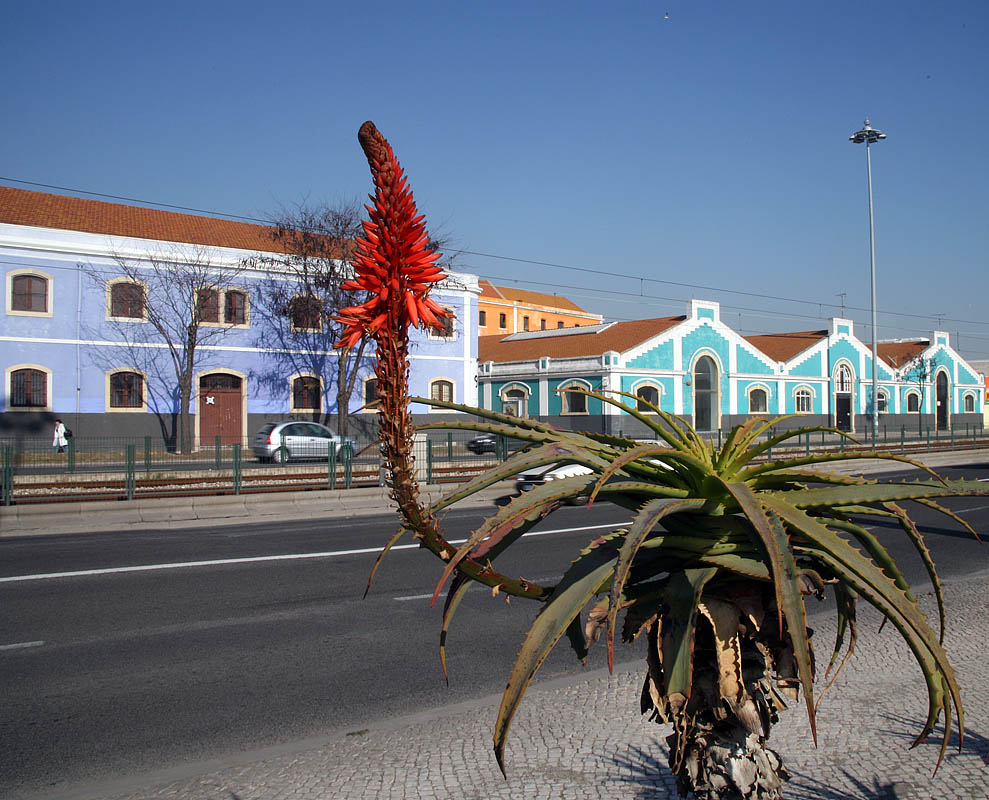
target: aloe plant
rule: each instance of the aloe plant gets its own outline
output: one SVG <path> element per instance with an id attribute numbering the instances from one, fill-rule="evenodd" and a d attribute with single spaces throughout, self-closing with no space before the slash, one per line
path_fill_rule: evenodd
<path id="1" fill-rule="evenodd" d="M 449 582 L 442 624 L 440 654 L 445 672 L 445 639 L 453 614 L 471 581 L 542 604 L 514 664 L 495 724 L 493 750 L 503 772 L 506 739 L 515 712 L 541 663 L 564 636 L 582 660 L 591 644 L 603 638 L 611 667 L 616 639 L 646 638 L 647 662 L 640 711 L 671 727 L 669 760 L 681 793 L 703 798 L 780 798 L 787 773 L 767 741 L 780 711 L 803 694 L 812 736 L 816 739 L 815 655 L 804 601 L 833 592 L 838 625 L 827 670 L 837 676 L 857 645 L 856 604 L 861 598 L 876 608 L 898 631 L 914 654 L 928 687 L 928 711 L 916 742 L 925 740 L 943 713 L 945 733 L 935 771 L 943 758 L 954 716 L 962 746 L 963 716 L 960 690 L 942 643 L 946 615 L 940 581 L 922 535 L 900 503 L 909 499 L 941 512 L 976 535 L 965 521 L 938 503 L 940 498 L 987 493 L 979 482 L 949 482 L 910 459 L 883 454 L 823 454 L 777 462 L 766 459 L 772 448 L 819 427 L 769 434 L 786 417 L 744 422 L 717 448 L 681 420 L 651 405 L 647 414 L 637 410 L 645 401 L 620 393 L 586 393 L 640 420 L 656 437 L 649 444 L 603 434 L 560 431 L 542 422 L 445 402 L 414 398 L 418 402 L 471 415 L 479 421 L 423 425 L 420 429 L 457 427 L 515 437 L 529 446 L 429 506 L 422 504 L 415 480 L 407 390 L 408 328 L 433 322 L 416 311 L 426 292 L 413 278 L 422 274 L 422 256 L 407 249 L 424 238 L 407 185 L 388 143 L 366 122 L 361 137 L 376 183 L 372 224 L 356 269 L 374 296 L 364 306 L 348 309 L 349 343 L 366 334 L 375 339 L 378 357 L 381 433 L 390 487 L 404 521 L 371 572 L 401 535 L 410 532 L 445 563 L 433 597 Z M 619 505 L 631 513 L 629 524 L 586 543 L 557 584 L 543 585 L 497 572 L 496 559 L 562 504 L 583 497 Z M 457 548 L 445 539 L 437 513 L 470 495 L 528 468 L 554 463 L 583 464 L 591 473 L 552 482 L 516 497 L 492 514 Z M 936 594 L 939 632 L 932 629 L 904 577 L 884 547 L 860 520 L 875 516 L 896 521 L 922 559 Z M 829 463 L 878 457 L 911 465 L 930 474 L 926 480 L 882 482 L 826 471 Z"/>

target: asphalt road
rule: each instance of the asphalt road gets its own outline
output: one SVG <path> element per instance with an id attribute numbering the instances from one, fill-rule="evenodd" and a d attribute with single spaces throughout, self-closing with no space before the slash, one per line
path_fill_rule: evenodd
<path id="1" fill-rule="evenodd" d="M 440 564 L 415 548 L 396 550 L 387 557 L 366 600 L 361 597 L 378 547 L 396 527 L 393 519 L 319 520 L 262 525 L 0 540 L 0 797 L 43 797 L 58 790 L 340 731 L 358 731 L 371 722 L 501 692 L 535 605 L 503 599 L 477 587 L 468 594 L 454 621 L 448 643 L 449 687 L 440 672 L 437 648 L 441 606 L 428 606 Z M 611 506 L 561 509 L 499 563 L 504 572 L 544 581 L 560 575 L 581 545 L 626 515 Z M 986 567 L 989 548 L 922 507 L 916 514 L 943 578 Z M 912 581 L 924 582 L 923 568 L 897 529 L 875 526 Z M 989 497 L 951 501 L 976 529 L 989 531 Z M 583 669 L 563 643 L 539 672 L 542 680 Z M 474 512 L 448 516 L 448 536 L 459 539 L 482 518 Z M 952 477 L 988 477 L 989 465 L 942 471 Z M 638 647 L 618 648 L 619 660 L 639 660 Z M 587 666 L 603 666 L 603 648 L 593 650 Z"/>

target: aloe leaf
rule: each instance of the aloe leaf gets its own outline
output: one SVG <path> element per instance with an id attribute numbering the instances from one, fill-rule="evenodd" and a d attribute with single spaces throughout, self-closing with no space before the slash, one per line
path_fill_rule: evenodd
<path id="1" fill-rule="evenodd" d="M 697 609 L 704 587 L 717 572 L 715 568 L 683 569 L 671 575 L 665 587 L 662 633 L 662 662 L 666 683 L 664 694 L 674 706 L 680 706 L 688 700 L 691 694 L 693 655 Z"/>
<path id="2" fill-rule="evenodd" d="M 946 622 L 946 614 L 943 593 L 943 588 L 930 551 L 922 535 L 916 525 L 903 508 L 891 503 L 886 506 L 897 518 L 901 527 L 913 543 L 921 558 L 933 587 L 938 608 L 939 624 L 939 642 L 943 645 Z"/>
<path id="3" fill-rule="evenodd" d="M 765 503 L 793 528 L 813 543 L 812 556 L 824 562 L 838 578 L 849 583 L 856 592 L 864 597 L 894 624 L 914 652 L 928 685 L 929 701 L 928 719 L 918 740 L 922 740 L 932 730 L 944 701 L 940 683 L 933 677 L 938 673 L 947 678 L 951 699 L 958 711 L 959 725 L 963 725 L 963 714 L 959 688 L 946 653 L 917 605 L 909 600 L 881 570 L 861 553 L 819 522 L 798 509 L 769 496 Z"/>
<path id="4" fill-rule="evenodd" d="M 540 431 L 557 437 L 561 432 L 549 424 L 530 417 L 517 417 L 476 407 L 424 397 L 410 397 L 408 402 L 422 404 L 464 413 L 470 415 L 488 419 L 514 427 Z"/>
<path id="5" fill-rule="evenodd" d="M 609 671 L 613 671 L 614 643 L 614 635 L 619 607 L 619 600 L 632 563 L 641 544 L 663 518 L 670 514 L 700 509 L 706 501 L 699 499 L 691 499 L 676 501 L 657 499 L 649 502 L 639 511 L 628 530 L 620 549 L 610 594 L 609 603 L 607 635 L 607 654 Z"/>
<path id="6" fill-rule="evenodd" d="M 916 502 L 941 513 L 952 519 L 962 527 L 971 533 L 977 541 L 982 542 L 981 537 L 969 523 L 957 514 L 933 500 L 917 498 Z"/>
<path id="7" fill-rule="evenodd" d="M 631 462 L 655 454 L 668 452 L 668 448 L 663 448 L 650 444 L 646 444 L 631 449 L 619 455 L 602 471 L 597 483 L 591 493 L 588 502 L 588 507 L 592 504 L 602 486 L 614 475 Z"/>
<path id="8" fill-rule="evenodd" d="M 689 438 L 677 427 L 672 426 L 675 433 L 671 433 L 646 415 L 634 408 L 602 393 L 582 391 L 581 393 L 622 410 L 641 422 L 673 448 L 678 450 L 685 451 L 692 449 L 689 444 Z M 658 415 L 669 425 L 668 415 L 656 409 Z M 619 391 L 614 394 L 624 394 Z"/>
<path id="9" fill-rule="evenodd" d="M 692 440 L 696 441 L 696 434 L 690 426 L 684 423 L 674 415 L 662 410 L 659 406 L 628 392 L 615 391 L 614 394 L 626 397 L 635 402 L 635 411 L 640 401 L 648 406 L 653 413 L 668 426 L 681 441 L 688 446 Z M 647 424 L 651 421 L 647 415 L 645 420 Z M 631 407 L 627 404 L 622 404 L 626 407 Z"/>
<path id="10" fill-rule="evenodd" d="M 489 547 L 521 527 L 529 529 L 537 524 L 563 501 L 578 495 L 581 489 L 589 487 L 595 481 L 592 474 L 553 481 L 536 487 L 531 491 L 514 498 L 494 514 L 483 521 L 460 546 L 447 562 L 435 588 L 433 598 L 434 602 L 447 579 L 468 554 L 483 541 L 490 539 Z"/>
<path id="11" fill-rule="evenodd" d="M 481 490 L 526 470 L 541 466 L 559 463 L 578 463 L 594 470 L 606 468 L 609 462 L 589 452 L 562 442 L 554 441 L 526 451 L 516 453 L 505 461 L 475 477 L 446 494 L 429 508 L 431 512 L 435 513 Z"/>
<path id="12" fill-rule="evenodd" d="M 929 474 L 938 481 L 944 482 L 940 475 L 929 467 L 917 461 L 901 456 L 885 453 L 867 452 L 869 453 L 843 453 L 819 454 L 801 458 L 793 458 L 778 462 L 769 462 L 746 468 L 737 475 L 738 480 L 748 481 L 757 476 L 779 470 L 790 470 L 794 467 L 842 462 L 848 462 L 860 460 L 872 460 L 889 461 L 910 465 Z"/>
<path id="13" fill-rule="evenodd" d="M 588 646 L 581 622 L 579 613 L 572 621 L 567 628 L 566 633 L 571 646 L 578 658 L 582 664 L 586 663 L 586 659 L 588 654 Z"/>
<path id="14" fill-rule="evenodd" d="M 870 485 L 878 481 L 853 475 L 842 475 L 837 473 L 811 470 L 794 469 L 785 471 L 775 470 L 747 479 L 746 483 L 755 490 L 782 490 L 786 488 L 802 489 L 814 484 L 835 485 Z"/>
<path id="15" fill-rule="evenodd" d="M 391 537 L 378 555 L 371 569 L 363 596 L 365 599 L 369 592 L 376 573 L 385 556 L 404 534 L 411 532 L 410 529 L 403 526 Z"/>
<path id="16" fill-rule="evenodd" d="M 837 661 L 843 646 L 846 632 L 849 638 L 849 645 L 844 657 L 833 675 L 817 697 L 819 706 L 825 694 L 834 684 L 853 654 L 857 643 L 858 636 L 856 616 L 856 603 L 857 597 L 853 591 L 844 584 L 839 582 L 832 585 L 836 602 L 837 626 L 834 649 L 825 674 L 826 678 Z"/>
<path id="17" fill-rule="evenodd" d="M 740 459 L 745 459 L 751 445 L 757 438 L 777 424 L 798 415 L 786 415 L 767 419 L 751 419 L 743 423 L 741 430 L 733 443 L 732 451 L 728 451 L 726 459 L 718 462 L 719 467 L 723 474 L 730 475 L 737 471 Z"/>
<path id="18" fill-rule="evenodd" d="M 810 487 L 796 491 L 763 493 L 780 499 L 796 508 L 835 507 L 927 498 L 989 495 L 989 486 L 973 481 L 953 481 L 942 484 L 931 481 L 883 483 L 855 486 Z"/>
<path id="19" fill-rule="evenodd" d="M 799 676 L 806 700 L 810 727 L 815 745 L 817 744 L 816 717 L 816 707 L 814 699 L 812 657 L 807 629 L 806 609 L 799 583 L 800 574 L 790 547 L 788 533 L 781 519 L 771 510 L 767 516 L 775 541 L 775 547 L 779 554 L 781 565 L 780 576 L 774 575 L 774 584 L 778 585 L 777 593 L 782 596 L 782 610 L 787 622 L 787 630 L 792 643 Z"/>
<path id="20" fill-rule="evenodd" d="M 444 677 L 449 686 L 449 680 L 446 658 L 446 642 L 449 626 L 453 615 L 471 585 L 470 579 L 462 573 L 458 573 L 453 579 L 445 601 L 440 636 L 440 643 L 439 648 L 441 665 Z"/>
<path id="21" fill-rule="evenodd" d="M 501 771 L 505 776 L 504 751 L 509 728 L 523 696 L 536 672 L 551 650 L 594 595 L 603 581 L 611 577 L 617 557 L 614 546 L 591 546 L 583 552 L 567 571 L 528 631 L 514 665 L 500 705 L 494 732 L 494 753 Z"/>
<path id="22" fill-rule="evenodd" d="M 819 426 L 806 426 L 808 427 L 793 428 L 771 437 L 762 443 L 748 448 L 750 441 L 746 443 L 744 452 L 740 452 L 732 462 L 733 471 L 736 471 L 763 453 L 793 438 L 807 433 L 837 431 L 833 429 L 823 428 Z M 773 419 L 770 424 L 775 424 L 796 415 L 790 415 Z M 756 438 L 760 434 L 756 433 L 752 438 Z"/>

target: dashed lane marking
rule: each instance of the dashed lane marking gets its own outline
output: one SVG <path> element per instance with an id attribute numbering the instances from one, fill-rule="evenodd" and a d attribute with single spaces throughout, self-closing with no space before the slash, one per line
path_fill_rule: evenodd
<path id="1" fill-rule="evenodd" d="M 5 651 L 23 649 L 41 646 L 45 644 L 45 641 L 31 641 L 29 642 L 24 642 L 0 645 L 0 651 Z"/>

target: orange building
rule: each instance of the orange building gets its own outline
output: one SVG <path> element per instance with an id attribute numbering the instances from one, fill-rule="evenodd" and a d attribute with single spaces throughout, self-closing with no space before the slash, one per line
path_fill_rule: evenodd
<path id="1" fill-rule="evenodd" d="M 585 311 L 565 297 L 504 287 L 495 286 L 489 280 L 479 280 L 481 292 L 478 301 L 478 336 L 499 334 L 504 335 L 519 332 L 574 327 L 601 324 L 603 316 Z"/>

